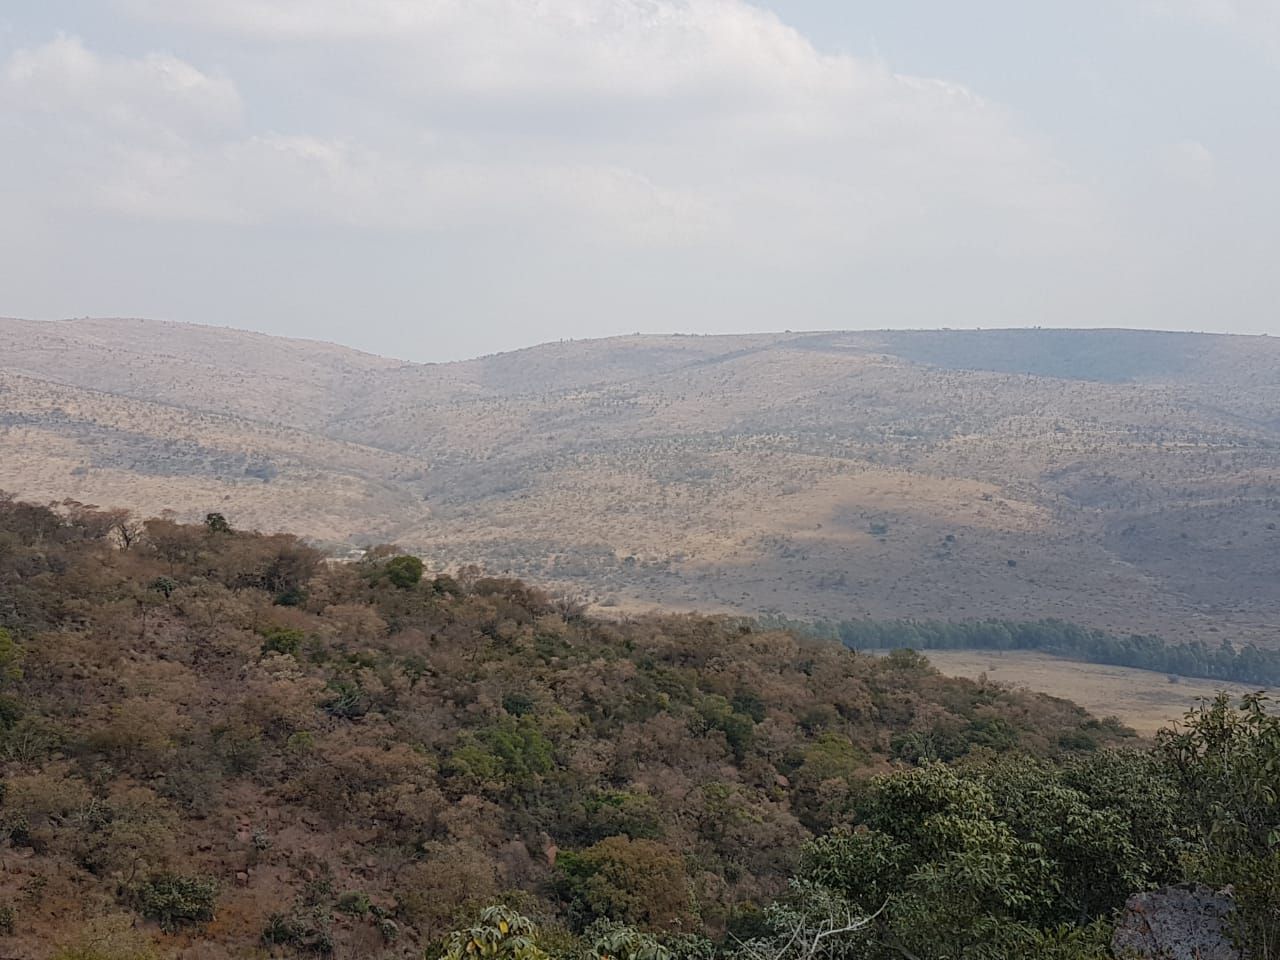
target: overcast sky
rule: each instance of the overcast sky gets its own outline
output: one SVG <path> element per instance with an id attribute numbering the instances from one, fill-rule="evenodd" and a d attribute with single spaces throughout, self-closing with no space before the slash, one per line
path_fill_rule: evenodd
<path id="1" fill-rule="evenodd" d="M 20 0 L 0 6 L 0 315 L 46 318 L 125 315 L 220 324 L 330 340 L 418 361 L 464 357 L 554 339 L 636 332 L 971 326 L 1130 326 L 1280 334 L 1280 2 L 1276 0 L 758 0 Z"/>

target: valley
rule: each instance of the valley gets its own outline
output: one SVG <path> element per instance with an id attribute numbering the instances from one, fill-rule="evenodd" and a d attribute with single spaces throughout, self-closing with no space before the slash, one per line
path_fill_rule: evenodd
<path id="1" fill-rule="evenodd" d="M 1034 690 L 1075 702 L 1097 716 L 1113 716 L 1143 736 L 1152 736 L 1159 730 L 1179 721 L 1202 701 L 1211 699 L 1222 689 L 1238 697 L 1254 691 L 1249 685 L 1199 679 L 1171 678 L 1165 674 L 1123 667 L 1080 663 L 1041 653 L 1017 651 L 929 651 L 928 661 L 944 674 L 1011 686 L 1016 689 Z"/>

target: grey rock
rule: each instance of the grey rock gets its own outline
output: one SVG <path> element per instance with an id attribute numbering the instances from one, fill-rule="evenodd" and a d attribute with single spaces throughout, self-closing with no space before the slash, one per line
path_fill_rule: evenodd
<path id="1" fill-rule="evenodd" d="M 1145 960 L 1241 960 L 1242 955 L 1232 942 L 1230 934 L 1230 918 L 1235 906 L 1230 891 L 1216 891 L 1206 886 L 1196 884 L 1175 886 L 1130 897 L 1115 931 L 1112 942 L 1113 953 L 1120 958 L 1133 957 Z"/>

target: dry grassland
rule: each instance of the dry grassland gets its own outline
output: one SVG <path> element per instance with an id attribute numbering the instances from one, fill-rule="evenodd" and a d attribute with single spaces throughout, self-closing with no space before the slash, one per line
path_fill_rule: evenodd
<path id="1" fill-rule="evenodd" d="M 1166 674 L 1128 668 L 1081 663 L 1034 652 L 1008 651 L 927 651 L 926 656 L 943 674 L 973 678 L 985 674 L 988 679 L 1015 687 L 1034 690 L 1073 701 L 1098 716 L 1116 716 L 1143 736 L 1153 735 L 1157 730 L 1179 720 L 1203 698 L 1211 698 L 1221 689 L 1237 695 L 1255 690 L 1243 685 L 1182 678 L 1173 683 Z"/>

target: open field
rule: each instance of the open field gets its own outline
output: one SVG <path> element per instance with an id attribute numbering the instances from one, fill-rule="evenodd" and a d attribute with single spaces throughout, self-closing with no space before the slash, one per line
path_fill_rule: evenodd
<path id="1" fill-rule="evenodd" d="M 133 320 L 0 321 L 0 487 L 25 498 L 76 500 L 192 519 L 216 509 L 244 527 L 295 530 L 334 547 L 398 540 L 439 568 L 474 562 L 619 610 L 665 607 L 811 617 L 1064 619 L 1114 631 L 1280 644 L 1280 339 L 1112 330 L 768 334 L 733 337 L 645 336 L 558 343 L 459 363 L 411 365 L 338 347 L 223 329 Z"/>
<path id="2" fill-rule="evenodd" d="M 1014 651 L 927 651 L 926 656 L 943 674 L 972 678 L 985 674 L 988 679 L 1015 687 L 1038 691 L 1073 701 L 1098 716 L 1116 716 L 1143 736 L 1150 736 L 1159 729 L 1179 719 L 1202 698 L 1209 698 L 1224 689 L 1236 694 L 1253 692 L 1256 688 L 1213 681 L 1181 678 L 1174 684 L 1165 674 L 1127 668 L 1076 662 L 1039 653 Z"/>

